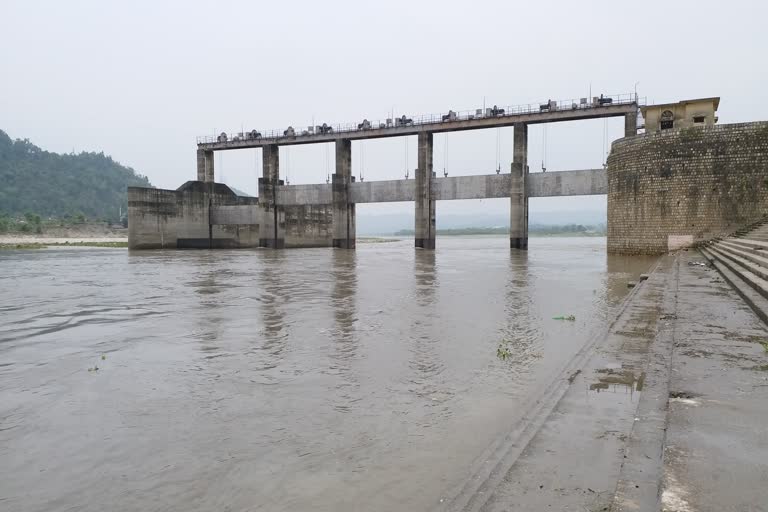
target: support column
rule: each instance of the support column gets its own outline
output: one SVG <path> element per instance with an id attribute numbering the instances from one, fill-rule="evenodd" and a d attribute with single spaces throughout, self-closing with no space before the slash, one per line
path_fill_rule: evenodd
<path id="1" fill-rule="evenodd" d="M 197 149 L 197 181 L 200 181 L 214 183 L 214 153 L 215 152 L 201 149 Z"/>
<path id="2" fill-rule="evenodd" d="M 351 148 L 351 139 L 336 139 L 335 144 L 335 172 L 332 176 L 332 229 L 333 235 L 332 246 L 344 249 L 354 249 L 356 244 L 355 209 L 355 205 L 349 202 L 349 184 L 355 180 L 352 175 Z"/>
<path id="3" fill-rule="evenodd" d="M 205 151 L 199 148 L 196 153 L 197 159 L 197 181 L 205 181 Z"/>
<path id="4" fill-rule="evenodd" d="M 513 144 L 513 160 L 511 168 L 512 176 L 510 194 L 510 248 L 527 250 L 528 244 L 528 208 L 527 177 L 529 169 L 527 163 L 528 126 L 524 123 L 516 123 L 514 127 Z"/>
<path id="5" fill-rule="evenodd" d="M 415 247 L 424 249 L 435 250 L 435 202 L 432 198 L 431 182 L 434 176 L 433 169 L 433 134 L 429 132 L 418 132 L 418 167 L 416 171 L 415 210 Z"/>
<path id="6" fill-rule="evenodd" d="M 259 246 L 276 249 L 284 248 L 285 244 L 284 237 L 284 229 L 285 221 L 283 208 L 277 205 L 278 188 L 284 184 L 279 178 L 279 146 L 274 144 L 263 146 L 263 176 L 258 180 L 259 198 L 259 206 L 265 210 L 265 223 L 260 226 L 259 237 Z"/>
<path id="7" fill-rule="evenodd" d="M 637 110 L 631 113 L 625 114 L 625 137 L 628 137 L 637 135 L 637 116 L 638 118 Z"/>

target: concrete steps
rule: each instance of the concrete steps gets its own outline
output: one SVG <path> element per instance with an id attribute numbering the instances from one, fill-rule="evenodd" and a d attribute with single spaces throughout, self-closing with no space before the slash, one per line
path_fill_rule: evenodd
<path id="1" fill-rule="evenodd" d="M 750 249 L 757 250 L 762 250 L 768 254 L 768 241 L 759 240 L 755 240 L 750 238 L 728 238 L 723 240 L 736 245 L 743 246 Z"/>
<path id="2" fill-rule="evenodd" d="M 705 248 L 701 248 L 700 251 L 713 267 L 717 269 L 726 282 L 735 290 L 757 315 L 762 321 L 768 324 L 768 298 L 761 294 L 748 284 L 741 276 L 734 272 L 727 266 L 720 261 L 712 252 Z"/>
<path id="3" fill-rule="evenodd" d="M 720 272 L 723 277 L 752 308 L 762 320 L 768 323 L 768 225 L 763 223 L 744 233 L 737 233 L 736 237 L 715 241 L 701 248 L 701 252 L 710 263 Z"/>

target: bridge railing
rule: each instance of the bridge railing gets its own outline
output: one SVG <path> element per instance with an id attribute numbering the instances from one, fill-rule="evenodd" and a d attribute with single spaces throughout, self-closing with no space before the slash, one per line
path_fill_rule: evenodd
<path id="1" fill-rule="evenodd" d="M 415 126 L 490 118 L 502 118 L 520 115 L 545 114 L 556 111 L 585 110 L 614 105 L 636 104 L 641 105 L 645 104 L 645 98 L 639 98 L 633 93 L 627 94 L 603 95 L 598 97 L 561 100 L 549 100 L 540 103 L 508 106 L 487 106 L 473 110 L 453 111 L 436 114 L 428 114 L 409 118 L 403 115 L 383 120 L 368 120 L 371 126 L 363 128 L 363 122 L 326 125 L 334 134 L 345 133 L 356 133 L 411 126 Z M 210 136 L 197 136 L 197 144 L 208 144 L 222 142 L 233 142 L 253 140 L 268 141 L 292 140 L 301 137 L 309 137 L 322 134 L 317 127 L 296 127 L 292 125 L 295 135 L 287 135 L 287 129 L 263 131 L 256 130 L 260 135 L 253 139 L 250 134 L 251 130 L 246 131 L 226 132 L 226 139 L 221 141 L 221 133 Z M 406 124 L 402 124 L 404 117 Z"/>

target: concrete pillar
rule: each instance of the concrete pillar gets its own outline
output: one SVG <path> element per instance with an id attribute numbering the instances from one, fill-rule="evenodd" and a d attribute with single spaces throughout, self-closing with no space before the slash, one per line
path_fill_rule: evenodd
<path id="1" fill-rule="evenodd" d="M 637 135 L 637 119 L 638 115 L 636 110 L 633 113 L 625 114 L 625 137 L 629 137 Z"/>
<path id="2" fill-rule="evenodd" d="M 344 249 L 354 249 L 356 244 L 355 211 L 355 205 L 349 202 L 349 184 L 355 180 L 352 175 L 351 148 L 351 141 L 347 139 L 337 139 L 335 143 L 335 172 L 332 176 L 332 229 L 333 233 L 332 246 Z"/>
<path id="3" fill-rule="evenodd" d="M 283 209 L 277 205 L 278 188 L 284 184 L 279 178 L 279 146 L 275 144 L 263 146 L 263 176 L 258 180 L 259 204 L 266 212 L 264 225 L 259 227 L 259 246 L 277 249 L 285 247 L 284 236 L 285 219 Z"/>
<path id="4" fill-rule="evenodd" d="M 428 132 L 419 132 L 418 137 L 418 168 L 416 172 L 415 211 L 415 247 L 431 250 L 435 249 L 435 202 L 432 198 L 431 181 L 434 176 L 433 169 L 433 134 Z"/>
<path id="5" fill-rule="evenodd" d="M 197 181 L 205 181 L 205 151 L 199 148 L 196 153 L 197 159 Z"/>
<path id="6" fill-rule="evenodd" d="M 518 123 L 514 125 L 513 146 L 513 160 L 511 168 L 512 176 L 510 194 L 510 248 L 527 250 L 528 244 L 528 199 L 526 185 L 528 170 L 527 160 L 528 126 L 524 123 Z"/>
<path id="7" fill-rule="evenodd" d="M 197 152 L 197 181 L 200 181 L 214 183 L 214 152 L 198 149 Z"/>

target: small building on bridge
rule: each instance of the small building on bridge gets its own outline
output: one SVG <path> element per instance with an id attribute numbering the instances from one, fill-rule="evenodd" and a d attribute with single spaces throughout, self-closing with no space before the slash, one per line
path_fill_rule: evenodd
<path id="1" fill-rule="evenodd" d="M 658 132 L 663 130 L 705 126 L 710 127 L 714 125 L 718 119 L 715 114 L 718 108 L 720 97 L 705 98 L 686 100 L 678 102 L 644 106 L 640 107 L 645 123 L 646 133 Z"/>

